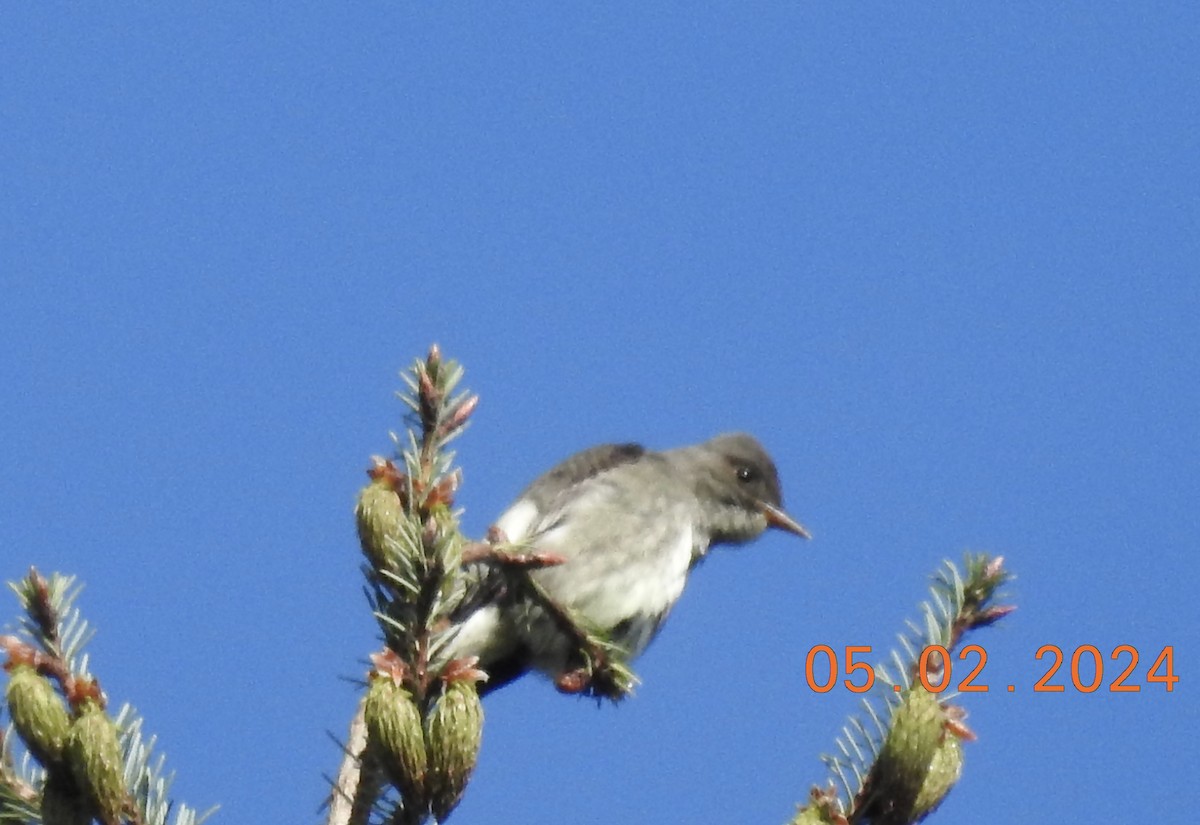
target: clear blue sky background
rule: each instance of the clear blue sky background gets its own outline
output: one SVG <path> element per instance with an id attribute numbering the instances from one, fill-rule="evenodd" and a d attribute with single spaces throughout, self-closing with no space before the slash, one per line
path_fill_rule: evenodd
<path id="1" fill-rule="evenodd" d="M 815 644 L 889 646 L 941 560 L 973 547 L 1006 555 L 1019 612 L 983 634 L 991 693 L 966 700 L 979 741 L 969 746 L 965 776 L 938 822 L 1182 822 L 1198 808 L 1197 507 L 1200 502 L 1200 14 L 1194 4 L 602 4 L 528 4 L 6 6 L 0 16 L 0 555 L 5 579 L 37 566 L 76 573 L 87 583 L 82 605 L 98 630 L 92 660 L 114 701 L 134 700 L 179 772 L 177 795 L 196 805 L 224 804 L 218 823 L 312 822 L 339 754 L 324 732 L 344 732 L 376 633 L 362 594 L 351 508 L 369 459 L 401 424 L 397 372 L 434 341 L 464 363 L 483 404 L 461 447 L 467 529 L 479 535 L 526 482 L 568 452 L 612 438 L 670 447 L 736 428 L 755 432 L 777 456 L 789 508 L 814 530 L 808 545 L 778 535 L 708 560 L 639 669 L 645 684 L 624 707 L 596 709 L 532 678 L 490 698 L 482 761 L 456 822 L 782 822 L 824 772 L 819 761 L 856 701 L 845 689 L 818 696 L 802 680 L 803 656 Z M 1035 695 L 1038 647 L 1137 646 L 1139 694 L 1100 692 Z M 1165 645 L 1176 646 L 1176 692 L 1144 684 L 1148 664 Z"/>

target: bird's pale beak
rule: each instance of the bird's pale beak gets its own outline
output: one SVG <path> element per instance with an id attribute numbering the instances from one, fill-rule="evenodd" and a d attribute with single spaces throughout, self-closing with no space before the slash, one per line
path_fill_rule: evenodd
<path id="1" fill-rule="evenodd" d="M 795 520 L 780 508 L 764 501 L 761 506 L 769 527 L 780 529 L 794 534 L 806 539 L 810 539 L 811 535 L 805 527 Z"/>

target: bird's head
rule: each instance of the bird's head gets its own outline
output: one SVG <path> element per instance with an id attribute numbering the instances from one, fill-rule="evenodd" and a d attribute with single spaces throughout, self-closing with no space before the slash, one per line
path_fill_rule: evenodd
<path id="1" fill-rule="evenodd" d="M 780 483 L 775 465 L 760 443 L 749 434 L 736 433 L 719 436 L 694 448 L 693 459 L 702 465 L 702 470 L 696 474 L 697 496 L 705 512 L 711 537 L 714 542 L 742 543 L 756 538 L 769 528 L 781 529 L 806 539 L 811 537 L 806 529 L 783 510 Z"/>

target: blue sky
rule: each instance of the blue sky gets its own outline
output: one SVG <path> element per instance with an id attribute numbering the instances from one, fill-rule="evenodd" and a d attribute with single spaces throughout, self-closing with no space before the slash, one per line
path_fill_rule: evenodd
<path id="1" fill-rule="evenodd" d="M 855 699 L 843 689 L 816 695 L 803 683 L 803 658 L 812 645 L 889 647 L 941 559 L 983 548 L 1007 556 L 1018 613 L 974 639 L 988 649 L 987 694 L 966 701 L 979 741 L 968 746 L 965 775 L 935 822 L 1127 821 L 1130 811 L 1164 822 L 1196 809 L 1197 502 L 1200 498 L 1200 49 L 1200 14 L 1192 4 L 1087 4 L 603 4 L 188 5 L 16 6 L 0 11 L 0 445 L 0 575 L 15 579 L 30 565 L 78 574 L 88 585 L 81 604 L 97 628 L 92 661 L 112 699 L 136 703 L 179 773 L 177 795 L 195 805 L 223 804 L 218 822 L 312 822 L 339 753 L 324 733 L 344 731 L 376 632 L 362 594 L 351 508 L 370 458 L 400 424 L 397 372 L 435 341 L 465 364 L 482 406 L 460 446 L 466 529 L 480 535 L 523 485 L 561 456 L 613 438 L 670 448 L 734 428 L 755 432 L 777 458 L 788 506 L 816 535 L 807 545 L 779 535 L 708 560 L 638 669 L 644 683 L 631 702 L 598 710 L 531 678 L 488 699 L 482 763 L 454 822 L 784 822 L 814 782 Z M 1137 647 L 1139 694 L 1100 692 L 1034 693 L 1042 644 Z M 1176 649 L 1176 691 L 1145 683 L 1146 667 L 1166 644 Z"/>

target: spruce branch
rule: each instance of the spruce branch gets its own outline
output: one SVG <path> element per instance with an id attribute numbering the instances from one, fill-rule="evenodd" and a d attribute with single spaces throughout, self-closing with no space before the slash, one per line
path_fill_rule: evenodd
<path id="1" fill-rule="evenodd" d="M 436 345 L 401 376 L 407 390 L 399 395 L 409 412 L 405 434 L 391 434 L 397 451 L 394 459 L 374 458 L 355 510 L 364 564 L 368 600 L 383 637 L 384 649 L 372 655 L 366 692 L 351 723 L 351 732 L 330 798 L 327 822 L 331 825 L 360 825 L 369 821 L 419 825 L 435 815 L 442 820 L 459 800 L 474 765 L 482 723 L 482 711 L 463 723 L 474 729 L 454 742 L 475 742 L 474 749 L 460 752 L 459 788 L 435 782 L 427 769 L 450 739 L 429 735 L 428 724 L 459 675 L 463 663 L 438 659 L 437 634 L 451 624 L 451 613 L 464 594 L 461 570 L 465 544 L 453 500 L 463 478 L 447 445 L 465 431 L 478 397 L 457 389 L 464 372 L 459 364 L 443 358 Z M 479 703 L 474 679 L 465 688 Z"/>
<path id="2" fill-rule="evenodd" d="M 938 647 L 952 655 L 968 632 L 990 625 L 1012 612 L 1015 606 L 993 604 L 1012 577 L 1003 567 L 1003 558 L 969 553 L 964 561 L 965 576 L 949 561 L 934 575 L 930 598 L 919 607 L 924 623 L 907 622 L 908 631 L 899 635 L 900 650 L 892 651 L 892 664 L 875 666 L 876 684 L 887 688 L 862 701 L 862 714 L 851 718 L 836 742 L 838 754 L 821 757 L 831 775 L 826 787 L 813 787 L 809 800 L 791 820 L 791 825 L 908 825 L 926 818 L 942 801 L 961 775 L 963 760 L 962 743 L 977 738 L 964 722 L 966 710 L 933 692 L 925 685 L 940 685 L 947 662 Z"/>
<path id="3" fill-rule="evenodd" d="M 15 759 L 12 746 L 15 730 L 13 726 L 9 725 L 0 729 L 0 823 L 25 823 L 35 821 L 38 817 L 38 807 L 39 793 L 33 782 L 33 776 L 36 769 L 30 764 L 31 760 L 28 752 L 24 753 L 19 763 Z M 4 715 L 0 712 L 0 722 Z"/>
<path id="4" fill-rule="evenodd" d="M 19 620 L 22 631 L 55 665 L 61 665 L 63 672 L 88 676 L 84 647 L 94 634 L 74 604 L 82 590 L 82 585 L 77 586 L 75 577 L 55 574 L 49 579 L 44 578 L 35 568 L 31 568 L 27 576 L 16 582 L 8 582 L 8 586 L 16 595 L 23 612 Z"/>
<path id="5" fill-rule="evenodd" d="M 445 359 L 436 345 L 401 375 L 405 390 L 397 394 L 408 411 L 404 433 L 391 433 L 396 453 L 390 458 L 374 457 L 355 509 L 368 599 L 385 646 L 372 656 L 366 694 L 357 709 L 329 801 L 327 825 L 362 825 L 366 822 L 419 824 L 433 817 L 442 822 L 460 799 L 473 767 L 483 721 L 477 685 L 488 678 L 472 661 L 449 658 L 457 622 L 490 600 L 523 600 L 551 618 L 577 649 L 578 664 L 555 681 L 560 690 L 616 700 L 628 694 L 636 679 L 626 665 L 627 653 L 550 597 L 529 573 L 565 560 L 525 544 L 510 542 L 494 527 L 483 542 L 467 541 L 459 527 L 460 511 L 453 506 L 463 476 L 448 445 L 463 433 L 478 405 L 478 396 L 459 388 L 465 371 L 456 361 Z"/>
<path id="6" fill-rule="evenodd" d="M 74 603 L 80 592 L 73 577 L 52 574 L 48 579 L 33 568 L 23 580 L 9 583 L 23 609 L 17 634 L 0 637 L 0 648 L 7 654 L 5 700 L 12 723 L 0 748 L 0 822 L 89 822 L 94 819 L 106 825 L 197 825 L 213 811 L 200 815 L 186 805 L 174 803 L 168 796 L 172 776 L 165 772 L 165 757 L 153 754 L 154 738 L 142 735 L 144 722 L 128 704 L 113 718 L 106 711 L 107 699 L 90 672 L 84 647 L 92 634 Z M 12 746 L 15 731 L 25 751 L 19 763 L 14 759 Z"/>

